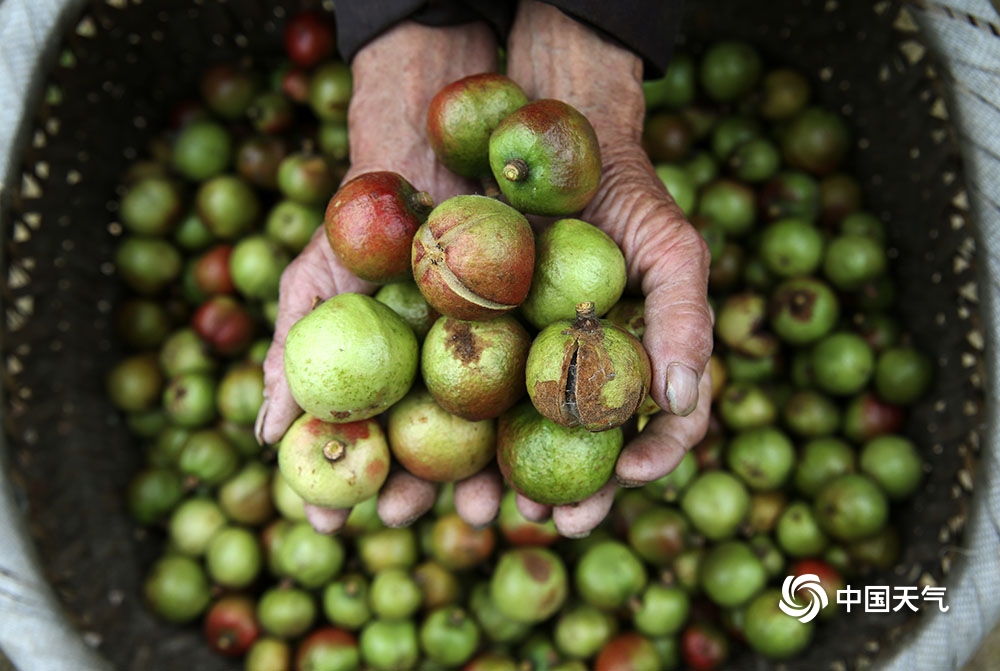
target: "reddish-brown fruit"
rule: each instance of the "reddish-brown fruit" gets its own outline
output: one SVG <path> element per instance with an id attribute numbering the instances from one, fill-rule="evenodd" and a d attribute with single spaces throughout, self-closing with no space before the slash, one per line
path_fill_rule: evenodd
<path id="1" fill-rule="evenodd" d="M 281 83 L 281 90 L 286 95 L 294 102 L 300 104 L 307 104 L 309 96 L 309 86 L 310 80 L 308 72 L 299 68 L 291 68 L 282 76 Z"/>
<path id="2" fill-rule="evenodd" d="M 443 315 L 465 320 L 481 320 L 492 319 L 517 307 L 527 297 L 533 273 L 535 248 L 533 231 L 527 219 L 514 209 L 495 199 L 476 195 L 460 195 L 447 200 L 436 207 L 414 237 L 412 247 L 412 263 L 414 279 L 429 304 Z"/>
<path id="3" fill-rule="evenodd" d="M 649 669 L 657 669 L 662 667 L 658 652 L 652 642 L 647 638 L 635 632 L 626 632 L 617 635 L 606 643 L 594 662 L 594 671 L 645 671 Z"/>
<path id="4" fill-rule="evenodd" d="M 433 525 L 431 533 L 431 553 L 436 560 L 447 568 L 453 571 L 467 569 L 477 566 L 488 560 L 496 546 L 496 536 L 492 526 L 476 530 L 455 513 L 451 513 L 438 518 Z"/>
<path id="5" fill-rule="evenodd" d="M 229 269 L 229 261 L 233 246 L 229 244 L 219 244 L 204 252 L 195 263 L 194 272 L 196 285 L 207 295 L 228 294 L 234 293 L 235 289 Z"/>
<path id="6" fill-rule="evenodd" d="M 191 325 L 198 335 L 218 354 L 228 356 L 238 354 L 246 349 L 252 341 L 254 334 L 253 318 L 240 302 L 230 296 L 221 295 L 210 298 L 204 302 L 193 315 Z"/>
<path id="7" fill-rule="evenodd" d="M 427 124 L 428 139 L 438 159 L 448 168 L 457 174 L 476 179 L 490 175 L 489 154 L 489 142 L 491 133 L 505 117 L 528 102 L 526 94 L 513 80 L 499 73 L 480 73 L 460 79 L 444 87 L 432 99 L 428 107 Z"/>
<path id="8" fill-rule="evenodd" d="M 411 248 L 415 233 L 427 217 L 433 205 L 428 193 L 417 191 L 402 175 L 387 171 L 377 171 L 360 175 L 341 186 L 331 199 L 326 210 L 324 223 L 327 238 L 333 250 L 348 269 L 362 279 L 378 283 L 385 283 L 406 278 L 410 275 Z"/>
<path id="9" fill-rule="evenodd" d="M 256 617 L 256 601 L 248 596 L 232 594 L 220 597 L 209 609 L 204 617 L 203 634 L 210 647 L 219 654 L 231 657 L 243 656 L 260 634 L 260 627 Z"/>
<path id="10" fill-rule="evenodd" d="M 329 14 L 318 11 L 304 11 L 293 16 L 286 25 L 283 34 L 284 46 L 290 60 L 300 67 L 310 68 L 331 57 L 334 53 L 336 46 L 336 33 L 333 19 Z"/>
<path id="11" fill-rule="evenodd" d="M 681 654 L 686 664 L 695 671 L 710 671 L 720 668 L 728 656 L 728 643 L 724 633 L 714 626 L 703 623 L 695 623 L 688 626 L 683 632 L 681 642 Z"/>

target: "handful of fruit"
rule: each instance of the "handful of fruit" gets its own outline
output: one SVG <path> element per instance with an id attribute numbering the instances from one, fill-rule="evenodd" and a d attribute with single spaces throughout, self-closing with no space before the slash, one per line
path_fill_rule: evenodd
<path id="1" fill-rule="evenodd" d="M 327 240 L 345 268 L 396 293 L 390 308 L 362 294 L 341 294 L 320 302 L 288 331 L 283 367 L 294 399 L 307 413 L 281 440 L 279 464 L 288 483 L 307 503 L 329 508 L 349 508 L 374 494 L 388 476 L 384 455 L 391 452 L 395 461 L 412 473 L 432 482 L 450 482 L 469 477 L 499 456 L 500 469 L 510 486 L 541 504 L 568 504 L 590 497 L 609 479 L 624 439 L 619 427 L 634 415 L 648 395 L 651 373 L 649 359 L 640 341 L 625 329 L 601 318 L 619 301 L 625 286 L 625 261 L 616 244 L 595 226 L 570 216 L 582 210 L 594 195 L 601 177 L 600 150 L 595 132 L 585 116 L 561 101 L 546 99 L 530 102 L 515 82 L 501 74 L 488 73 L 466 77 L 442 89 L 430 103 L 427 124 L 430 143 L 442 164 L 464 176 L 482 180 L 491 196 L 457 195 L 437 205 L 400 175 L 390 172 L 365 173 L 344 184 L 330 199 L 324 221 Z M 349 442 L 334 425 L 320 435 L 315 422 L 338 424 L 366 423 L 364 442 Z M 561 217 L 536 236 L 525 214 Z M 386 411 L 388 430 L 384 436 L 370 419 Z M 412 313 L 420 316 L 419 324 L 406 322 Z"/>
<path id="2" fill-rule="evenodd" d="M 929 388 L 932 366 L 896 318 L 883 224 L 864 209 L 860 185 L 844 170 L 848 131 L 843 121 L 812 102 L 807 78 L 783 66 L 764 71 L 756 50 L 744 43 L 711 44 L 698 59 L 679 52 L 665 78 L 648 84 L 645 148 L 670 192 L 709 242 L 713 259 L 709 290 L 717 314 L 712 421 L 708 434 L 669 475 L 637 489 L 619 490 L 609 517 L 587 539 L 562 539 L 552 523 L 525 520 L 508 489 L 495 524 L 475 530 L 455 513 L 451 485 L 496 459 L 512 487 L 538 501 L 576 501 L 607 479 L 622 441 L 622 421 L 657 411 L 646 394 L 642 300 L 624 295 L 624 259 L 610 237 L 571 215 L 583 206 L 598 164 L 592 151 L 579 172 L 556 170 L 527 139 L 551 110 L 593 149 L 583 121 L 555 103 L 526 119 L 531 103 L 495 74 L 447 87 L 432 106 L 428 134 L 446 165 L 463 176 L 494 178 L 504 199 L 468 194 L 434 205 L 395 174 L 369 174 L 335 189 L 345 170 L 350 69 L 331 58 L 332 26 L 324 13 L 291 18 L 289 35 L 310 35 L 271 76 L 227 64 L 206 71 L 199 102 L 177 106 L 173 126 L 154 138 L 149 158 L 132 166 L 123 183 L 117 272 L 132 294 L 115 309 L 117 330 L 129 352 L 107 376 L 108 394 L 141 444 L 146 461 L 125 492 L 128 511 L 162 545 L 142 587 L 151 611 L 170 623 L 200 622 L 206 643 L 221 655 L 242 658 L 246 671 L 400 669 L 580 671 L 715 669 L 746 652 L 787 661 L 806 651 L 839 610 L 835 590 L 896 566 L 903 541 L 893 525 L 893 507 L 920 490 L 922 447 L 900 433 L 907 407 Z M 282 268 L 325 222 L 332 247 L 359 275 L 384 284 L 373 297 L 347 293 L 322 300 L 288 335 L 288 378 L 305 413 L 273 452 L 253 439 Z M 423 479 L 444 483 L 432 511 L 409 528 L 384 528 L 374 498 L 393 461 Z M 814 574 L 831 598 L 816 620 L 803 623 L 778 609 L 784 577 Z M 307 502 L 354 509 L 336 537 L 315 533 L 304 515 Z M 479 125 L 450 110 L 475 108 L 489 100 L 503 103 Z M 526 214 L 540 212 L 561 218 L 535 233 L 526 223 Z"/>

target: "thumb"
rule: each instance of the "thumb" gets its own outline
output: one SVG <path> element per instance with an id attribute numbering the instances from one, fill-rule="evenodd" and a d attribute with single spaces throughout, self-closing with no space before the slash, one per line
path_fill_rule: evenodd
<path id="1" fill-rule="evenodd" d="M 279 304 L 273 339 L 264 361 L 264 401 L 259 411 L 255 426 L 256 439 L 263 444 L 274 444 L 281 438 L 289 426 L 302 412 L 292 396 L 285 377 L 283 360 L 285 340 L 291 327 L 311 310 L 316 299 L 324 300 L 338 293 L 353 291 L 368 291 L 370 286 L 347 271 L 336 257 L 326 239 L 324 227 L 320 227 L 300 254 L 286 268 L 281 277 L 279 288 Z"/>

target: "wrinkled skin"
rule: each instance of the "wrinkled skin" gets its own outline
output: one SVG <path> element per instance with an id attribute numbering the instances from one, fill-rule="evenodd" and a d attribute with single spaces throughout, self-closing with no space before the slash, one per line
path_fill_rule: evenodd
<path id="1" fill-rule="evenodd" d="M 585 114 L 594 125 L 601 147 L 604 173 L 596 195 L 580 217 L 604 229 L 621 247 L 627 262 L 629 289 L 645 295 L 645 345 L 653 364 L 651 396 L 663 408 L 620 454 L 614 479 L 584 502 L 552 508 L 518 497 L 518 507 L 526 518 L 538 521 L 551 516 L 561 534 L 573 537 L 586 535 L 609 513 L 616 485 L 638 486 L 669 473 L 707 429 L 711 389 L 707 366 L 712 347 L 712 316 L 707 301 L 709 250 L 661 184 L 640 144 L 644 113 L 641 60 L 551 6 L 533 0 L 521 2 L 508 44 L 508 73 L 532 98 L 560 98 Z M 439 202 L 458 193 L 482 192 L 480 186 L 454 175 L 436 162 L 424 133 L 427 104 L 439 89 L 460 77 L 496 68 L 496 45 L 491 30 L 482 23 L 437 29 L 404 22 L 368 44 L 352 62 L 355 88 L 349 113 L 352 176 L 373 170 L 395 170 Z M 320 233 L 284 272 L 274 339 L 265 363 L 266 401 L 257 420 L 258 439 L 274 444 L 300 411 L 292 399 L 282 373 L 282 349 L 287 329 L 310 308 L 313 298 L 348 291 L 371 292 L 376 288 L 360 280 L 341 267 Z M 391 475 L 379 496 L 379 514 L 388 526 L 410 524 L 434 504 L 435 486 L 399 470 Z M 455 486 L 455 504 L 460 515 L 474 527 L 489 523 L 497 514 L 503 488 L 498 471 L 493 465 Z M 309 519 L 318 530 L 333 532 L 341 527 L 348 511 L 308 510 Z"/>

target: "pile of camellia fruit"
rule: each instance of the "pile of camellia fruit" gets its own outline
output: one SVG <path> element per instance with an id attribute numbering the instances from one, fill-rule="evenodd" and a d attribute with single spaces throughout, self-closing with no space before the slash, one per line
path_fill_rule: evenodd
<path id="1" fill-rule="evenodd" d="M 670 474 L 641 488 L 619 491 L 609 518 L 584 540 L 561 539 L 553 524 L 527 521 L 516 508 L 515 491 L 549 505 L 580 501 L 609 479 L 627 427 L 640 430 L 657 407 L 648 397 L 650 362 L 643 346 L 642 297 L 626 295 L 623 253 L 605 233 L 577 217 L 600 181 L 600 151 L 588 119 L 559 100 L 528 100 L 513 81 L 496 74 L 471 77 L 441 90 L 428 111 L 428 137 L 444 166 L 490 186 L 435 204 L 396 173 L 369 173 L 340 186 L 348 155 L 346 113 L 351 91 L 350 69 L 335 59 L 332 16 L 308 11 L 287 22 L 285 58 L 263 69 L 217 64 L 204 72 L 197 101 L 178 103 L 148 155 L 123 176 L 117 270 L 130 292 L 115 313 L 124 355 L 107 376 L 107 393 L 145 449 L 146 465 L 132 479 L 125 497 L 134 520 L 163 537 L 162 554 L 148 570 L 143 596 L 153 612 L 170 623 L 199 623 L 208 646 L 256 671 L 444 670 L 515 671 L 715 669 L 747 647 L 772 660 L 794 659 L 838 610 L 835 590 L 895 564 L 900 548 L 889 510 L 919 487 L 923 466 L 918 447 L 899 433 L 906 409 L 930 384 L 931 366 L 896 319 L 883 224 L 864 208 L 859 183 L 845 170 L 851 132 L 841 117 L 811 100 L 808 78 L 785 66 L 766 69 L 751 45 L 717 42 L 696 58 L 679 52 L 665 77 L 647 83 L 646 149 L 661 179 L 712 249 L 711 300 L 716 313 L 712 420 L 708 434 Z M 337 257 L 358 276 L 381 285 L 376 294 L 326 296 L 291 329 L 285 349 L 285 376 L 304 413 L 276 447 L 260 447 L 253 435 L 282 270 L 322 225 Z M 407 528 L 385 528 L 377 517 L 375 496 L 392 467 L 441 484 L 434 509 Z M 450 485 L 496 460 L 508 486 L 496 523 L 472 529 L 454 511 Z M 785 576 L 815 574 L 831 600 L 817 619 L 803 624 L 778 608 Z M 353 510 L 336 535 L 317 534 L 305 518 L 304 503 Z M 525 214 L 556 218 L 535 232 Z M 556 127 L 560 146 L 539 139 Z"/>

